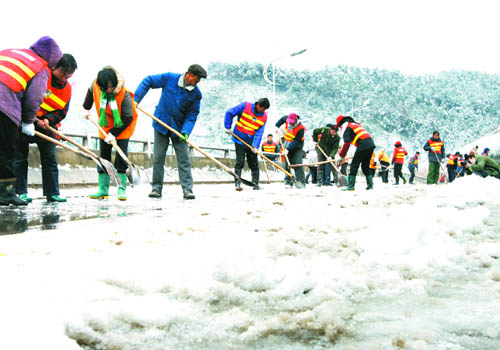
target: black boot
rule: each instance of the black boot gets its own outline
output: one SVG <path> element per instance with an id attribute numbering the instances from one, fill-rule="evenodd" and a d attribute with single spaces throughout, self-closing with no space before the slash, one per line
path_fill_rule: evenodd
<path id="1" fill-rule="evenodd" d="M 256 190 L 260 190 L 261 188 L 259 186 L 259 181 L 260 173 L 258 169 L 256 170 L 251 170 L 252 182 L 257 186 L 252 189 Z"/>
<path id="2" fill-rule="evenodd" d="M 27 205 L 28 201 L 23 200 L 16 196 L 14 188 L 15 186 L 15 182 L 0 182 L 0 205 L 10 205 L 10 204 L 18 206 L 21 205 Z"/>
<path id="3" fill-rule="evenodd" d="M 237 191 L 241 191 L 242 189 L 241 185 L 241 181 L 236 179 L 235 180 L 235 186 Z M 241 178 L 242 170 L 240 169 L 235 169 L 235 174 L 239 177 Z"/>

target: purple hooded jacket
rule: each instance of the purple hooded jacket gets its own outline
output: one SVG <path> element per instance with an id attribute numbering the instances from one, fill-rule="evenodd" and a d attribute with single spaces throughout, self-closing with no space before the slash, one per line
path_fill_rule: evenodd
<path id="1" fill-rule="evenodd" d="M 33 123 L 37 113 L 43 100 L 43 96 L 47 89 L 47 85 L 50 73 L 43 69 L 33 77 L 29 82 L 25 91 L 20 91 L 16 93 L 9 89 L 7 86 L 0 82 L 0 111 L 7 115 L 18 127 L 22 122 L 29 123 Z M 37 40 L 29 49 L 47 62 L 49 68 L 54 67 L 62 57 L 62 53 L 58 45 L 53 39 L 48 36 L 44 36 Z"/>

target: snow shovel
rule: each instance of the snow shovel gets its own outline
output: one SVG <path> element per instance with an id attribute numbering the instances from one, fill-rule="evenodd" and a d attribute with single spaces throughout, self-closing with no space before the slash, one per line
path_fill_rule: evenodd
<path id="1" fill-rule="evenodd" d="M 338 181 L 337 185 L 338 187 L 347 186 L 347 180 L 346 176 L 342 174 L 340 170 L 335 163 L 335 162 L 332 158 L 332 160 L 328 162 L 331 164 L 333 168 L 337 171 L 338 175 Z M 320 151 L 327 159 L 329 158 L 319 145 L 319 144 L 315 146 L 320 150 Z"/>
<path id="2" fill-rule="evenodd" d="M 119 181 L 117 172 L 113 165 L 108 161 L 101 158 L 100 160 L 95 156 L 91 156 L 90 154 L 82 152 L 56 140 L 53 138 L 37 131 L 35 131 L 35 135 L 45 140 L 53 143 L 57 145 L 75 153 L 85 158 L 93 161 L 100 167 L 106 171 L 113 183 L 113 184 L 118 186 L 119 183 L 121 187 L 121 182 Z"/>
<path id="3" fill-rule="evenodd" d="M 47 130 L 48 130 L 74 145 L 78 148 L 84 153 L 91 157 L 94 162 L 100 167 L 105 170 L 108 175 L 112 178 L 117 178 L 117 171 L 111 162 L 107 160 L 97 156 L 90 150 L 81 145 L 69 137 L 65 135 L 61 132 L 47 125 Z"/>
<path id="4" fill-rule="evenodd" d="M 292 174 L 273 162 L 266 157 L 260 152 L 256 149 L 247 143 L 238 136 L 231 132 L 232 137 L 233 136 L 242 143 L 260 156 L 266 161 L 268 162 L 287 175 L 292 178 L 293 178 L 293 175 Z"/>
<path id="5" fill-rule="evenodd" d="M 138 166 L 132 163 L 118 145 L 115 139 L 111 140 L 112 145 L 120 156 L 127 164 L 129 166 L 128 170 L 129 170 L 128 174 L 130 182 L 132 186 L 137 185 L 149 184 L 150 182 L 147 174 L 144 169 L 139 168 Z M 102 134 L 103 134 L 106 138 L 108 134 L 100 127 L 96 121 L 92 119 L 90 115 L 86 115 L 85 118 L 95 125 Z"/>
<path id="6" fill-rule="evenodd" d="M 221 162 L 206 153 L 197 146 L 188 140 L 185 140 L 186 143 L 195 149 L 204 156 L 211 160 L 225 171 L 234 177 L 235 181 L 240 181 L 244 184 L 250 187 L 257 188 L 259 187 L 252 182 L 241 178 L 225 165 Z M 160 124 L 169 130 L 180 138 L 184 138 L 182 134 L 153 115 L 145 111 L 136 104 L 136 108 L 146 115 Z"/>

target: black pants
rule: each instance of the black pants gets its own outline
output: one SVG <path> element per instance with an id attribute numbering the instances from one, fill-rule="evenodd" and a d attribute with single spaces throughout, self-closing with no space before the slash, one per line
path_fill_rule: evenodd
<path id="1" fill-rule="evenodd" d="M 242 170 L 244 166 L 245 158 L 246 157 L 248 167 L 250 168 L 252 177 L 252 181 L 254 184 L 258 184 L 260 175 L 260 171 L 259 170 L 257 154 L 252 152 L 247 146 L 240 144 L 235 142 L 235 150 L 236 156 L 235 169 L 235 173 L 239 176 L 241 176 Z M 238 187 L 240 185 L 237 180 L 235 183 Z"/>
<path id="2" fill-rule="evenodd" d="M 11 181 L 15 180 L 14 166 L 14 162 L 15 146 L 18 136 L 18 127 L 10 118 L 0 111 L 0 181 L 4 180 Z"/>
<path id="3" fill-rule="evenodd" d="M 415 168 L 409 168 L 410 174 L 409 182 L 411 185 L 414 181 L 415 173 Z"/>
<path id="4" fill-rule="evenodd" d="M 56 157 L 56 149 L 55 144 L 42 139 L 37 136 L 33 137 L 27 137 L 24 135 L 20 135 L 17 141 L 14 162 L 14 169 L 16 176 L 16 182 L 15 189 L 17 194 L 28 193 L 28 164 L 29 146 L 30 142 L 34 142 L 37 144 L 40 156 L 42 171 L 43 195 L 46 196 L 59 195 L 59 178 L 58 167 Z"/>
<path id="5" fill-rule="evenodd" d="M 360 165 L 363 173 L 365 176 L 369 176 L 371 174 L 370 169 L 370 163 L 374 147 L 362 151 L 356 150 L 356 151 L 350 165 L 349 176 L 356 176 Z"/>
<path id="6" fill-rule="evenodd" d="M 402 170 L 403 164 L 401 163 L 394 163 L 394 177 L 397 185 L 399 182 L 399 178 L 403 179 L 404 182 L 405 180 L 402 174 Z"/>
<path id="7" fill-rule="evenodd" d="M 306 183 L 308 183 L 308 180 L 310 176 L 312 180 L 311 179 L 312 184 L 316 184 L 317 182 L 317 167 L 315 166 L 311 166 L 310 168 L 309 166 L 309 171 L 307 175 L 306 176 Z"/>
<path id="8" fill-rule="evenodd" d="M 111 162 L 111 158 L 113 146 L 107 143 L 102 139 L 100 139 L 100 157 L 107 160 Z M 125 160 L 124 161 L 118 153 L 116 153 L 114 165 L 118 173 L 126 173 L 128 165 Z M 126 156 L 128 156 L 128 147 L 129 139 L 116 139 L 117 144 Z M 105 171 L 98 166 L 97 169 L 99 173 L 105 173 Z"/>

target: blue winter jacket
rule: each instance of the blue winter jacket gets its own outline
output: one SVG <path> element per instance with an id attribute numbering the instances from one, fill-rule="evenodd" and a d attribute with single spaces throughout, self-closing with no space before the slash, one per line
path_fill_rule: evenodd
<path id="1" fill-rule="evenodd" d="M 254 135 L 252 136 L 243 133 L 237 130 L 235 122 L 233 133 L 238 136 L 248 144 L 252 145 L 253 148 L 259 149 L 262 138 L 264 131 L 265 125 L 256 130 Z M 243 102 L 238 105 L 227 110 L 225 114 L 224 125 L 225 129 L 230 129 L 232 125 L 233 119 L 236 115 L 241 116 L 248 102 Z M 265 114 L 263 113 L 260 114 L 255 111 L 255 102 L 252 105 L 252 112 L 257 116 L 261 116 Z M 239 144 L 244 144 L 232 136 L 232 141 Z"/>
<path id="2" fill-rule="evenodd" d="M 135 92 L 135 101 L 139 104 L 150 88 L 162 88 L 162 94 L 154 113 L 155 116 L 165 123 L 181 133 L 190 135 L 193 129 L 200 111 L 200 103 L 202 95 L 198 87 L 190 91 L 177 85 L 182 74 L 170 73 L 171 72 L 155 75 L 151 75 L 142 80 Z M 169 130 L 157 122 L 153 120 L 153 128 L 165 136 Z"/>

